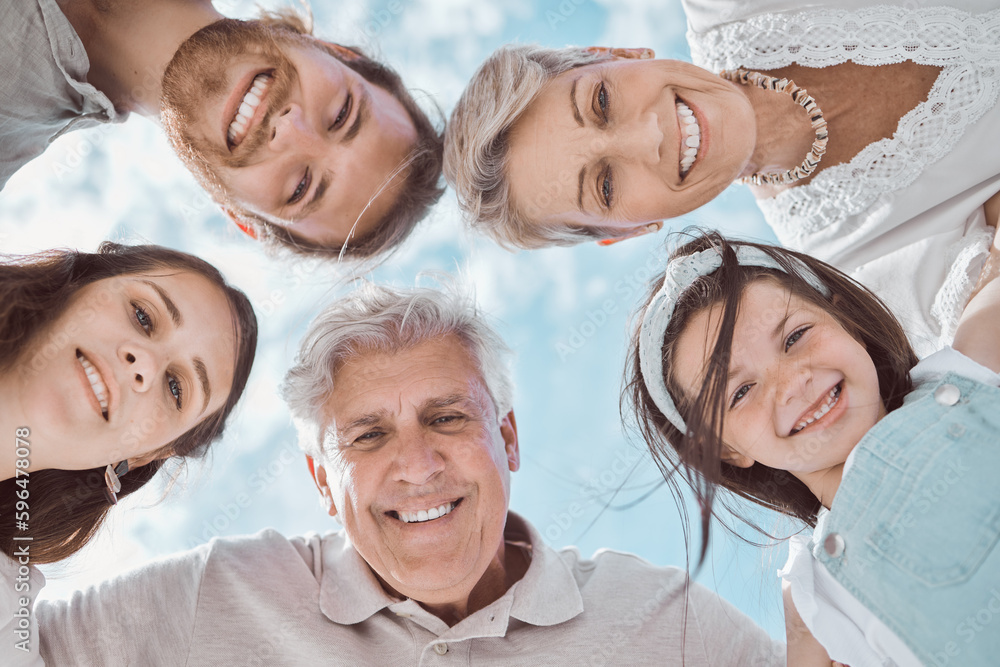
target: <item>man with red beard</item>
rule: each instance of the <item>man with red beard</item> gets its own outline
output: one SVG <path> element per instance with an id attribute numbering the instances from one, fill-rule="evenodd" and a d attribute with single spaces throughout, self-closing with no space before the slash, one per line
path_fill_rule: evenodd
<path id="1" fill-rule="evenodd" d="M 311 35 L 311 20 L 288 10 L 263 14 L 258 20 L 244 21 L 225 18 L 206 0 L 25 0 L 0 7 L 4 47 L 0 50 L 0 188 L 17 168 L 41 153 L 52 140 L 70 130 L 124 120 L 131 111 L 161 121 L 175 151 L 211 195 L 243 230 L 260 240 L 308 255 L 372 257 L 400 243 L 440 195 L 441 136 L 392 70 L 373 61 L 356 48 L 321 41 Z"/>

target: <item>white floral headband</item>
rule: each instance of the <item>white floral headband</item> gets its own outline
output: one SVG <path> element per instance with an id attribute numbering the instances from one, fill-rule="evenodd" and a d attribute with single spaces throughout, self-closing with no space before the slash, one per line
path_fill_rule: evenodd
<path id="1" fill-rule="evenodd" d="M 645 385 L 658 409 L 681 433 L 686 433 L 687 427 L 668 391 L 664 379 L 661 354 L 663 339 L 679 298 L 698 278 L 711 274 L 723 265 L 721 249 L 711 248 L 674 259 L 667 264 L 663 285 L 647 306 L 643 316 L 639 336 L 639 348 L 640 366 Z M 768 268 L 788 272 L 770 255 L 757 247 L 741 245 L 735 248 L 737 260 L 740 265 Z M 797 266 L 799 274 L 814 288 L 826 297 L 830 297 L 830 290 L 807 266 L 797 259 L 788 259 Z"/>

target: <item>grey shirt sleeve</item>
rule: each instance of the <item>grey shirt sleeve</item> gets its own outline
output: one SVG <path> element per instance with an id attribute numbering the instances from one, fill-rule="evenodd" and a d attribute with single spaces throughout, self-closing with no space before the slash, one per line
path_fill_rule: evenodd
<path id="1" fill-rule="evenodd" d="M 0 594 L 0 654 L 4 660 L 3 664 L 7 667 L 45 667 L 39 652 L 37 621 L 32 610 L 35 597 L 44 585 L 44 577 L 37 568 L 0 554 L 0 585 L 3 589 Z M 15 548 L 21 546 L 15 542 Z"/>
<path id="2" fill-rule="evenodd" d="M 786 648 L 784 643 L 773 639 L 748 617 L 718 595 L 695 583 L 691 585 L 689 593 L 689 623 L 688 632 L 697 632 L 703 646 L 708 665 L 722 667 L 728 666 L 737 667 L 753 666 L 758 667 L 784 667 L 786 663 Z"/>
<path id="3" fill-rule="evenodd" d="M 206 546 L 167 559 L 156 561 L 136 570 L 74 594 L 69 600 L 39 601 L 36 605 L 36 616 L 39 626 L 42 656 L 50 666 L 68 664 L 108 667 L 119 665 L 182 665 L 187 660 L 197 619 L 199 592 L 210 549 Z"/>

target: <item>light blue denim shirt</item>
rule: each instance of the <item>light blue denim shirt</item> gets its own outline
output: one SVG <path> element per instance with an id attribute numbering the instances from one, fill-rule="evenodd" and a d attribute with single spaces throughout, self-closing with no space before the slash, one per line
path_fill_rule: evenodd
<path id="1" fill-rule="evenodd" d="M 830 510 L 812 543 L 813 555 L 823 563 L 832 576 L 900 637 L 926 665 L 993 666 L 1000 664 L 1000 421 L 1000 389 L 950 372 L 938 381 L 925 383 L 908 396 L 903 406 L 882 419 L 857 446 Z"/>

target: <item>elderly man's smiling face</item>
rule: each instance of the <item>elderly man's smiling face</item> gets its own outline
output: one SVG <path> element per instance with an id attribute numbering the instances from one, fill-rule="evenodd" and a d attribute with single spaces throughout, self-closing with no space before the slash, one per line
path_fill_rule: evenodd
<path id="1" fill-rule="evenodd" d="M 500 419 L 476 364 L 463 343 L 450 334 L 395 353 L 371 352 L 351 358 L 335 374 L 335 387 L 325 407 L 324 463 L 316 468 L 316 480 L 334 515 L 339 515 L 354 546 L 387 586 L 402 595 L 430 604 L 445 604 L 467 598 L 489 568 L 502 568 L 503 533 L 509 501 L 510 473 L 519 467 L 519 455 L 513 411 Z"/>

